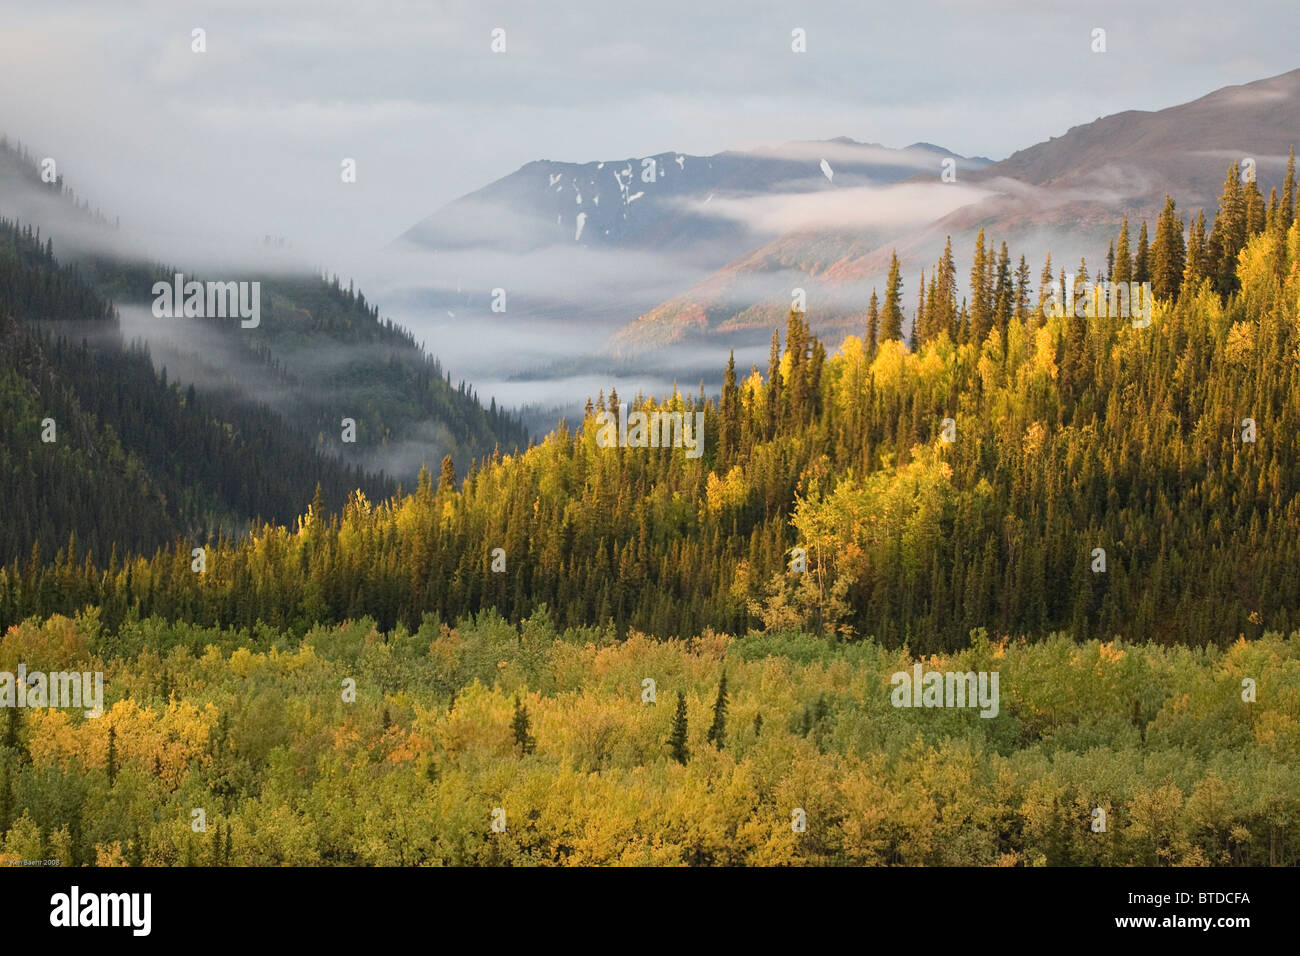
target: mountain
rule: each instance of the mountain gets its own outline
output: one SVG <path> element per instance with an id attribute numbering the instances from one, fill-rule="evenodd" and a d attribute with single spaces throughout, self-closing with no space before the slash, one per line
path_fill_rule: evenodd
<path id="1" fill-rule="evenodd" d="M 938 217 L 899 230 L 871 226 L 793 230 L 734 260 L 639 316 L 613 339 L 614 349 L 626 355 L 676 342 L 710 340 L 729 346 L 760 344 L 790 309 L 790 289 L 801 286 L 818 307 L 810 309 L 820 332 L 832 336 L 860 330 L 871 288 L 882 289 L 891 251 L 897 249 L 906 276 L 907 304 L 915 303 L 917 274 L 937 260 L 949 235 L 957 249 L 970 249 L 980 228 L 997 241 L 1007 240 L 1040 264 L 1049 250 L 1055 262 L 1072 268 L 1084 255 L 1095 263 L 1124 215 L 1154 221 L 1166 193 L 1174 195 L 1184 216 L 1212 204 L 1221 189 L 1229 163 L 1252 157 L 1262 193 L 1281 186 L 1289 149 L 1300 140 L 1300 69 L 1253 83 L 1221 89 L 1191 102 L 1154 112 L 1130 111 L 1103 117 L 994 163 L 959 172 L 957 185 L 970 190 L 970 200 Z M 871 219 L 870 204 L 937 194 L 953 186 L 926 172 L 863 200 L 863 220 Z"/>
<path id="2" fill-rule="evenodd" d="M 492 289 L 506 289 L 510 318 L 585 320 L 608 332 L 708 272 L 780 235 L 780 201 L 794 196 L 833 196 L 836 190 L 874 188 L 896 183 L 950 159 L 971 170 L 984 167 L 988 159 L 968 159 L 926 142 L 896 149 L 842 138 L 699 156 L 670 153 L 585 164 L 539 160 L 452 203 L 417 224 L 392 244 L 393 253 L 411 256 L 422 265 L 423 285 L 411 293 L 413 300 L 460 317 L 492 319 Z M 767 216 L 753 217 L 746 206 L 756 198 L 774 203 Z"/>
<path id="3" fill-rule="evenodd" d="M 1063 135 L 1020 151 L 972 176 L 976 182 L 1005 178 L 1033 186 L 1075 191 L 1099 202 L 1158 205 L 1166 193 L 1176 196 L 1182 206 L 1200 207 L 1213 202 L 1220 192 L 1227 163 L 1254 158 L 1262 191 L 1281 184 L 1289 149 L 1300 136 L 1300 73 L 1300 69 L 1247 84 L 1222 88 L 1191 102 L 1156 111 L 1124 111 L 1069 130 Z"/>

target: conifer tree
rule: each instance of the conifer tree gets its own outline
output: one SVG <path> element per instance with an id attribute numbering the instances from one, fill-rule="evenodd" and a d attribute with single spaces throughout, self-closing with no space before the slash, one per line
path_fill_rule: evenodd
<path id="1" fill-rule="evenodd" d="M 1032 315 L 1034 327 L 1039 325 L 1045 317 L 1044 309 L 1052 293 L 1051 291 L 1055 282 L 1050 251 L 1046 256 L 1044 265 L 1040 275 L 1040 285 L 1037 305 Z"/>
<path id="2" fill-rule="evenodd" d="M 673 759 L 684 765 L 689 761 L 689 750 L 687 744 L 688 725 L 687 720 L 687 708 L 684 693 L 680 691 L 677 694 L 677 703 L 670 736 L 668 742 Z"/>
<path id="3" fill-rule="evenodd" d="M 1280 223 L 1281 231 L 1285 234 L 1290 228 L 1295 216 L 1297 196 L 1295 150 L 1293 146 L 1290 151 L 1280 207 L 1281 218 Z"/>
<path id="4" fill-rule="evenodd" d="M 1245 238 L 1245 210 L 1238 163 L 1234 162 L 1230 164 L 1219 201 L 1217 214 L 1207 242 L 1206 272 L 1215 283 L 1220 295 L 1226 298 L 1237 287 L 1236 260 Z"/>
<path id="5" fill-rule="evenodd" d="M 456 491 L 457 479 L 455 468 L 451 456 L 448 454 L 443 457 L 441 464 L 441 470 L 438 488 L 438 495 L 446 494 Z"/>
<path id="6" fill-rule="evenodd" d="M 530 720 L 526 708 L 522 703 L 520 697 L 516 695 L 514 703 L 514 713 L 512 724 L 515 744 L 522 755 L 531 754 L 535 749 L 535 740 L 530 733 Z"/>
<path id="7" fill-rule="evenodd" d="M 1266 207 L 1257 182 L 1254 178 L 1250 178 L 1244 186 L 1243 190 L 1245 209 L 1245 241 L 1257 234 L 1265 229 L 1266 219 Z"/>
<path id="8" fill-rule="evenodd" d="M 984 232 L 982 228 L 978 232 L 970 276 L 970 340 L 978 346 L 982 344 L 993 323 L 991 292 L 988 279 L 989 261 L 986 249 Z"/>
<path id="9" fill-rule="evenodd" d="M 956 325 L 957 320 L 956 285 L 956 267 L 952 249 L 951 235 L 946 238 L 945 250 L 937 266 L 937 280 L 935 294 L 930 297 L 930 308 L 932 313 L 936 313 L 935 334 L 941 329 L 946 330 L 954 342 L 958 340 L 959 331 Z"/>
<path id="10" fill-rule="evenodd" d="M 993 289 L 993 309 L 994 323 L 1001 333 L 1005 344 L 1007 328 L 1014 309 L 1014 290 L 1008 249 L 1005 241 L 1002 241 L 996 263 L 995 278 Z"/>
<path id="11" fill-rule="evenodd" d="M 726 685 L 726 675 L 725 670 L 721 677 L 717 696 L 714 707 L 712 722 L 707 735 L 707 740 L 712 743 L 718 749 L 722 749 L 725 742 L 725 733 L 726 711 L 728 700 Z"/>
<path id="12" fill-rule="evenodd" d="M 812 342 L 810 332 L 802 314 L 792 309 L 788 315 L 786 345 L 786 353 L 790 361 L 785 392 L 790 421 L 801 425 L 808 417 L 809 407 L 808 369 Z"/>
<path id="13" fill-rule="evenodd" d="M 1150 251 L 1146 221 L 1143 220 L 1140 229 L 1137 249 L 1134 260 L 1133 282 L 1143 283 L 1151 281 L 1150 266 Z"/>
<path id="14" fill-rule="evenodd" d="M 868 351 L 868 355 L 873 357 L 876 353 L 879 337 L 879 327 L 880 319 L 878 295 L 874 288 L 869 302 L 866 331 Z"/>
<path id="15" fill-rule="evenodd" d="M 1086 330 L 1086 319 L 1079 314 L 1086 308 L 1090 309 L 1092 305 L 1093 293 L 1089 271 L 1085 259 L 1082 258 L 1074 276 L 1073 285 L 1070 295 L 1072 300 L 1069 306 L 1069 314 L 1080 320 L 1075 323 L 1076 329 L 1080 332 Z"/>
<path id="16" fill-rule="evenodd" d="M 887 282 L 886 294 L 880 318 L 880 341 L 901 341 L 903 316 L 901 303 L 902 283 L 898 258 L 895 250 L 892 252 Z"/>
<path id="17" fill-rule="evenodd" d="M 927 327 L 925 341 L 931 341 L 937 338 L 946 328 L 942 306 L 937 304 L 937 291 L 938 281 L 937 268 L 931 272 L 927 296 L 926 321 Z"/>
<path id="18" fill-rule="evenodd" d="M 923 268 L 921 275 L 921 279 L 918 286 L 918 302 L 910 336 L 910 348 L 915 352 L 924 340 L 926 319 L 925 310 L 925 273 Z"/>
<path id="19" fill-rule="evenodd" d="M 107 775 L 109 787 L 112 787 L 115 781 L 117 770 L 116 743 L 115 742 L 116 735 L 114 727 L 110 726 L 108 736 L 107 765 Z"/>
<path id="20" fill-rule="evenodd" d="M 1185 269 L 1186 252 L 1183 235 L 1183 221 L 1176 215 L 1174 199 L 1166 194 L 1165 206 L 1158 219 L 1153 253 L 1152 274 L 1152 290 L 1155 297 L 1168 300 L 1176 299 Z"/>
<path id="21" fill-rule="evenodd" d="M 1030 293 L 1029 284 L 1031 277 L 1031 272 L 1025 256 L 1021 254 L 1015 275 L 1015 292 L 1014 317 L 1017 322 L 1025 323 L 1029 320 L 1030 304 Z"/>
<path id="22" fill-rule="evenodd" d="M 1182 289 L 1184 294 L 1194 294 L 1201 282 L 1206 276 L 1205 258 L 1206 254 L 1206 229 L 1204 211 L 1201 210 L 1189 229 L 1182 284 Z"/>
<path id="23" fill-rule="evenodd" d="M 718 452 L 720 465 L 727 465 L 738 450 L 740 430 L 740 399 L 735 370 L 734 349 L 730 353 L 721 394 L 721 406 L 722 426 L 720 435 Z"/>
<path id="24" fill-rule="evenodd" d="M 1112 281 L 1118 283 L 1127 283 L 1133 280 L 1133 263 L 1130 248 L 1129 227 L 1126 215 L 1122 221 L 1121 228 L 1115 251 L 1115 262 L 1113 267 L 1108 270 Z"/>

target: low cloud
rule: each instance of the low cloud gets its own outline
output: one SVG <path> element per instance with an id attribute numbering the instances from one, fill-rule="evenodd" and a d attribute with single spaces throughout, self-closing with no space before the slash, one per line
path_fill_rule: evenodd
<path id="1" fill-rule="evenodd" d="M 758 232 L 781 233 L 814 230 L 840 230 L 874 228 L 902 228 L 932 221 L 992 194 L 990 189 L 956 183 L 905 183 L 887 187 L 861 187 L 746 197 L 716 197 L 709 203 L 692 203 L 689 208 L 696 213 L 723 217 L 742 222 Z"/>

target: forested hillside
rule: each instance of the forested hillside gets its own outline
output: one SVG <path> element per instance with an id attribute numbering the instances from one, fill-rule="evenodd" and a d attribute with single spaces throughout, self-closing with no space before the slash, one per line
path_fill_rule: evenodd
<path id="1" fill-rule="evenodd" d="M 251 338 L 230 319 L 180 319 L 175 338 L 157 337 L 157 349 L 125 331 L 116 304 L 149 310 L 154 281 L 172 279 L 172 268 L 86 253 L 67 263 L 55 255 L 54 240 L 30 225 L 0 219 L 0 402 L 0 494 L 6 501 L 5 521 L 0 522 L 0 560 L 110 558 L 152 552 L 169 542 L 243 533 L 257 520 L 289 524 L 313 502 L 338 511 L 356 489 L 380 499 L 393 494 L 402 476 L 382 473 L 386 464 L 416 471 L 410 461 L 454 451 L 468 458 L 528 444 L 525 427 L 502 410 L 482 406 L 467 385 L 454 386 L 440 364 L 353 289 L 319 277 L 265 277 L 260 335 Z M 33 195 L 80 227 L 111 232 L 106 220 L 58 181 L 44 184 L 32 156 L 0 139 L 0 187 Z M 341 443 L 340 422 L 354 420 L 357 442 Z M 178 379 L 177 368 L 193 373 L 200 385 Z M 391 442 L 403 449 L 395 457 L 384 454 Z"/>
<path id="2" fill-rule="evenodd" d="M 220 527 L 243 531 L 254 518 L 287 522 L 311 501 L 311 485 L 319 481 L 324 499 L 342 504 L 357 486 L 381 495 L 394 489 L 388 481 L 318 454 L 304 434 L 295 432 L 268 409 L 175 385 L 155 370 L 147 350 L 121 341 L 114 311 L 85 280 L 81 271 L 57 262 L 51 241 L 27 228 L 0 219 L 0 407 L 0 497 L 4 502 L 4 519 L 0 524 L 0 552 L 6 560 L 51 558 L 63 548 L 63 559 L 75 562 L 87 556 L 106 563 L 113 554 L 149 553 L 180 536 L 204 535 Z M 43 331 L 35 319 L 85 331 L 79 340 Z"/>
<path id="3" fill-rule="evenodd" d="M 867 338 L 850 337 L 830 356 L 798 313 L 789 318 L 783 349 L 775 333 L 767 374 L 729 372 L 720 398 L 634 399 L 634 408 L 704 411 L 706 450 L 698 459 L 673 449 L 599 448 L 595 413 L 621 403 L 615 392 L 599 396 L 576 433 L 561 428 L 522 455 L 495 455 L 458 482 L 450 459 L 436 485 L 426 472 L 412 493 L 383 502 L 356 494 L 340 515 L 316 508 L 297 523 L 209 543 L 205 573 L 191 573 L 192 539 L 163 554 L 114 566 L 9 564 L 0 574 L 0 624 L 101 604 L 106 627 L 148 614 L 213 626 L 267 625 L 301 634 L 315 624 L 373 615 L 381 628 L 417 627 L 427 612 L 449 620 L 490 607 L 517 621 L 546 603 L 562 625 L 605 624 L 683 638 L 710 627 L 731 632 L 798 627 L 840 638 L 865 637 L 926 652 L 961 648 L 973 627 L 1012 637 L 1064 630 L 1076 637 L 1206 645 L 1300 627 L 1300 515 L 1295 500 L 1300 434 L 1300 226 L 1296 226 L 1294 172 L 1268 202 L 1232 168 L 1212 225 L 1198 217 L 1187 233 L 1171 199 L 1150 240 L 1144 223 L 1135 242 L 1126 225 L 1102 259 L 1108 279 L 1151 282 L 1155 299 L 1147 327 L 1126 317 L 1043 316 L 1047 285 L 1067 271 L 1045 263 L 1035 291 L 1029 265 L 981 238 L 973 254 L 969 298 L 959 303 L 952 254 L 937 264 L 916 317 L 913 349 L 905 346 L 897 280 L 870 309 Z M 807 551 L 806 573 L 791 570 L 798 547 Z"/>
<path id="4" fill-rule="evenodd" d="M 45 184 L 34 158 L 19 146 L 0 138 L 0 192 L 0 206 L 12 203 L 34 215 L 81 228 L 75 257 L 60 264 L 74 267 L 80 295 L 111 301 L 123 315 L 124 337 L 148 343 L 155 364 L 221 407 L 268 419 L 268 427 L 293 434 L 292 442 L 308 436 L 318 451 L 360 471 L 387 476 L 366 489 L 392 490 L 392 482 L 411 484 L 422 461 L 438 462 L 445 453 L 466 461 L 486 456 L 498 447 L 508 451 L 528 446 L 528 431 L 518 419 L 490 402 L 485 408 L 465 381 L 454 385 L 449 372 L 405 330 L 384 317 L 362 293 L 332 277 L 294 273 L 269 257 L 265 268 L 196 274 L 193 264 L 149 262 L 122 250 L 131 245 L 109 228 L 105 218 L 76 197 L 61 179 Z M 252 329 L 226 318 L 150 319 L 156 281 L 171 283 L 178 272 L 189 280 L 258 282 L 261 288 L 259 321 Z M 74 325 L 95 316 L 94 310 L 44 301 L 46 286 L 32 281 L 0 287 L 0 294 L 26 297 L 12 307 L 14 314 L 50 325 L 50 332 L 78 344 L 86 331 Z M 313 483 L 299 472 L 295 504 L 287 511 L 262 511 L 260 516 L 284 522 L 310 503 Z M 342 419 L 355 421 L 355 441 L 341 441 Z M 341 503 L 327 486 L 327 501 Z"/>

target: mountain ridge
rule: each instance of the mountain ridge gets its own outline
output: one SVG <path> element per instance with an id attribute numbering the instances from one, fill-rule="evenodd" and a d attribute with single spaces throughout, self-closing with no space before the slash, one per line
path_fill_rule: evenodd
<path id="1" fill-rule="evenodd" d="M 1072 127 L 1066 133 L 1017 151 L 1003 161 L 958 173 L 958 182 L 988 189 L 991 194 L 937 218 L 873 243 L 869 230 L 790 232 L 724 265 L 691 288 L 643 313 L 613 336 L 610 348 L 618 356 L 701 337 L 718 339 L 740 330 L 756 332 L 780 325 L 793 287 L 815 281 L 821 303 L 831 302 L 832 310 L 818 310 L 819 331 L 838 334 L 862 325 L 870 286 L 882 289 L 891 251 L 897 250 L 907 278 L 907 301 L 915 301 L 914 275 L 937 260 L 949 235 L 956 246 L 969 246 L 980 228 L 1039 256 L 1050 250 L 1054 261 L 1068 265 L 1103 251 L 1108 237 L 1116 233 L 1121 218 L 1154 220 L 1167 193 L 1175 197 L 1183 214 L 1211 208 L 1232 154 L 1226 144 L 1245 141 L 1264 148 L 1256 168 L 1263 192 L 1281 184 L 1287 148 L 1300 141 L 1300 73 L 1299 69 L 1248 83 L 1220 88 L 1196 99 L 1154 111 L 1127 110 Z M 739 304 L 729 300 L 746 284 L 768 290 L 764 295 Z M 894 186 L 935 186 L 933 174 L 920 174 Z M 1050 230 L 1066 238 L 1052 250 L 1034 237 Z M 754 337 L 728 340 L 727 345 L 757 344 Z M 1214 129 L 1216 138 L 1203 138 L 1202 129 Z M 1251 156 L 1242 148 L 1237 159 Z"/>

